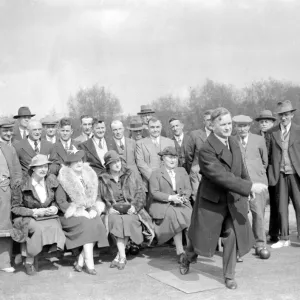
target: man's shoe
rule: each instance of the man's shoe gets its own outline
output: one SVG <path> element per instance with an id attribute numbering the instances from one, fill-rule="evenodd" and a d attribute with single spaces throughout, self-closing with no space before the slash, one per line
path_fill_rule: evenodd
<path id="1" fill-rule="evenodd" d="M 280 239 L 276 236 L 268 236 L 267 238 L 267 242 L 272 243 L 277 243 L 279 240 Z"/>
<path id="2" fill-rule="evenodd" d="M 25 271 L 27 275 L 32 276 L 36 274 L 36 270 L 33 264 L 31 264 L 25 263 Z"/>
<path id="3" fill-rule="evenodd" d="M 229 289 L 237 289 L 237 284 L 235 280 L 233 279 L 225 278 L 225 286 Z"/>
<path id="4" fill-rule="evenodd" d="M 181 261 L 179 269 L 180 269 L 180 273 L 183 275 L 186 275 L 189 271 L 190 263 L 187 257 L 186 253 L 183 253 L 180 258 L 181 258 Z"/>
<path id="5" fill-rule="evenodd" d="M 242 263 L 243 261 L 243 259 L 239 256 L 237 256 L 237 261 L 238 263 Z"/>
<path id="6" fill-rule="evenodd" d="M 291 244 L 290 240 L 279 240 L 278 242 L 272 245 L 271 244 L 271 248 L 276 249 L 284 247 L 287 247 L 291 245 Z"/>

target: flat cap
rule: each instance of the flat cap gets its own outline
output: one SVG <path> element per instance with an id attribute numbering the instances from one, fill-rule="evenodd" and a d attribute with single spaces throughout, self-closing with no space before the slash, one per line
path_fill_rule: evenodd
<path id="1" fill-rule="evenodd" d="M 52 116 L 48 116 L 42 119 L 41 120 L 42 125 L 56 125 L 60 122 L 59 121 L 56 117 Z"/>
<path id="2" fill-rule="evenodd" d="M 176 147 L 169 146 L 165 148 L 160 152 L 159 151 L 158 155 L 163 156 L 165 155 L 178 156 L 178 154 L 175 148 Z"/>
<path id="3" fill-rule="evenodd" d="M 14 127 L 14 120 L 7 118 L 0 118 L 0 128 L 9 128 Z"/>
<path id="4" fill-rule="evenodd" d="M 243 124 L 247 124 L 252 123 L 253 119 L 251 117 L 244 115 L 239 115 L 235 116 L 232 118 L 233 122 Z"/>

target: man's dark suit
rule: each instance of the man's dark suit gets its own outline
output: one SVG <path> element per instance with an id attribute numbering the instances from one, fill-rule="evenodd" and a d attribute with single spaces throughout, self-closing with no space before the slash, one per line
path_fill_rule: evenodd
<path id="1" fill-rule="evenodd" d="M 172 139 L 174 140 L 176 150 L 179 156 L 178 159 L 178 166 L 186 169 L 187 172 L 188 168 L 188 164 L 187 149 L 189 143 L 190 137 L 187 133 L 184 133 L 183 135 L 183 139 L 181 145 L 181 147 L 173 135 Z"/>
<path id="2" fill-rule="evenodd" d="M 101 173 L 105 170 L 105 168 L 100 159 L 97 153 L 93 140 L 93 138 L 91 138 L 86 141 L 78 145 L 78 149 L 84 150 L 85 152 L 84 161 L 89 163 L 90 165 L 96 173 L 98 177 L 102 174 Z M 109 144 L 105 138 L 105 140 L 107 147 L 107 151 L 112 150 L 112 147 L 110 143 Z"/>
<path id="3" fill-rule="evenodd" d="M 233 279 L 236 262 L 237 253 L 242 256 L 249 252 L 254 243 L 254 240 L 250 224 L 247 216 L 248 210 L 247 198 L 250 194 L 252 185 L 243 162 L 242 156 L 239 145 L 233 136 L 228 139 L 230 150 L 213 134 L 210 135 L 199 153 L 199 161 L 202 178 L 193 211 L 190 229 L 188 234 L 195 252 L 200 255 L 210 257 L 214 254 L 220 235 L 223 237 L 224 252 L 223 253 L 223 267 L 224 277 Z M 188 257 L 192 255 L 187 251 Z"/>
<path id="4" fill-rule="evenodd" d="M 284 174 L 281 170 L 281 164 L 283 152 L 281 137 L 282 133 L 281 132 L 280 125 L 277 125 L 267 131 L 266 138 L 268 149 L 269 158 L 268 177 L 270 186 L 275 186 L 276 194 L 276 204 L 279 215 L 278 215 L 282 240 L 283 239 L 288 239 L 288 208 L 289 196 L 291 199 L 295 208 L 298 232 L 298 236 L 300 232 L 300 157 L 300 127 L 293 123 L 291 124 L 288 148 L 288 152 L 291 163 L 295 171 L 295 174 Z"/>
<path id="5" fill-rule="evenodd" d="M 23 136 L 22 138 L 20 131 L 19 126 L 15 126 L 13 129 L 12 143 L 13 142 L 15 142 L 23 140 Z"/>

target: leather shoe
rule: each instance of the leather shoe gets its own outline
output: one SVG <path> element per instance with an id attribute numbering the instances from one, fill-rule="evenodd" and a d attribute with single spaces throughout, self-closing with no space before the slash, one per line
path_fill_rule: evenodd
<path id="1" fill-rule="evenodd" d="M 79 262 L 75 262 L 74 266 L 74 270 L 78 272 L 82 272 L 82 267 L 77 263 Z"/>
<path id="2" fill-rule="evenodd" d="M 123 270 L 125 267 L 127 262 L 126 258 L 120 258 L 118 265 L 118 270 Z"/>
<path id="3" fill-rule="evenodd" d="M 239 263 L 243 262 L 243 259 L 241 257 L 237 256 L 237 262 Z"/>
<path id="4" fill-rule="evenodd" d="M 184 253 L 183 253 L 180 258 L 181 261 L 179 269 L 181 274 L 184 275 L 186 275 L 189 271 L 190 263 L 188 259 L 186 254 Z"/>
<path id="5" fill-rule="evenodd" d="M 32 276 L 36 274 L 36 270 L 33 264 L 31 264 L 25 263 L 25 271 L 27 275 Z"/>
<path id="6" fill-rule="evenodd" d="M 235 280 L 233 279 L 225 278 L 225 286 L 229 289 L 237 289 L 237 284 Z"/>
<path id="7" fill-rule="evenodd" d="M 95 269 L 89 269 L 85 263 L 83 270 L 88 274 L 92 275 L 96 275 L 97 273 Z"/>

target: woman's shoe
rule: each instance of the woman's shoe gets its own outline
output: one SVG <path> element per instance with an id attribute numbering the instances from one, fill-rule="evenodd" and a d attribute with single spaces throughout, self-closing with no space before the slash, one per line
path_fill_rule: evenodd
<path id="1" fill-rule="evenodd" d="M 127 262 L 126 257 L 124 258 L 120 258 L 118 265 L 118 270 L 123 270 L 124 269 Z"/>
<path id="2" fill-rule="evenodd" d="M 96 275 L 97 273 L 95 269 L 89 269 L 86 264 L 85 264 L 83 268 L 84 271 L 88 274 L 92 275 Z"/>
<path id="3" fill-rule="evenodd" d="M 78 272 L 82 272 L 82 266 L 79 265 L 78 262 L 75 262 L 74 266 L 74 270 Z"/>
<path id="4" fill-rule="evenodd" d="M 110 266 L 110 268 L 117 268 L 119 265 L 119 258 L 120 260 L 119 252 L 117 255 L 111 263 Z"/>

